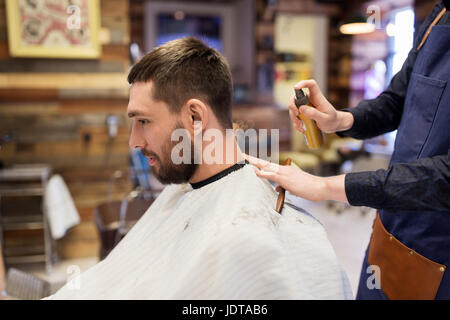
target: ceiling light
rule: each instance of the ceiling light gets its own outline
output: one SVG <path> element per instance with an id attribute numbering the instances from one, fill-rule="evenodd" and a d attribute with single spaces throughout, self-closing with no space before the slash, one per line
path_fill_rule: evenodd
<path id="1" fill-rule="evenodd" d="M 354 35 L 355 34 L 365 34 L 370 33 L 375 31 L 375 25 L 367 22 L 365 17 L 361 14 L 357 14 L 352 17 L 344 22 L 340 27 L 339 29 L 341 33 L 346 34 Z"/>
<path id="2" fill-rule="evenodd" d="M 390 37 L 396 36 L 395 35 L 396 31 L 395 29 L 395 25 L 392 23 L 388 23 L 386 27 L 386 34 Z"/>

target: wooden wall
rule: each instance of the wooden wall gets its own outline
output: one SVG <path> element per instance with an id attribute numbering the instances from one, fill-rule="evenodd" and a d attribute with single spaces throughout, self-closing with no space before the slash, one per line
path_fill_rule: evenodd
<path id="1" fill-rule="evenodd" d="M 98 235 L 93 222 L 93 210 L 98 204 L 106 199 L 109 181 L 115 171 L 127 169 L 128 163 L 128 144 L 129 128 L 125 113 L 128 100 L 128 85 L 125 79 L 129 68 L 129 9 L 128 0 L 101 0 L 101 30 L 102 54 L 99 60 L 12 58 L 8 52 L 5 6 L 5 0 L 0 0 L 0 136 L 9 133 L 14 135 L 14 141 L 4 146 L 0 151 L 0 160 L 5 166 L 20 163 L 47 163 L 53 166 L 54 172 L 62 175 L 69 187 L 82 220 L 81 224 L 71 230 L 67 236 L 58 242 L 58 250 L 60 258 L 70 258 L 97 255 L 99 247 Z M 106 117 L 110 114 L 116 115 L 119 123 L 118 136 L 114 139 L 110 139 L 107 134 Z M 130 183 L 124 178 L 114 185 L 112 197 L 118 199 L 130 189 Z"/>

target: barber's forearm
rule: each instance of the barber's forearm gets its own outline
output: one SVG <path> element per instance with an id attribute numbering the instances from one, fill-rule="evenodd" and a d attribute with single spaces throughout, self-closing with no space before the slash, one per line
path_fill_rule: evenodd
<path id="1" fill-rule="evenodd" d="M 341 175 L 321 178 L 323 182 L 322 200 L 333 200 L 348 203 L 348 201 L 345 190 L 345 174 Z"/>
<path id="2" fill-rule="evenodd" d="M 336 131 L 340 132 L 341 131 L 346 131 L 350 130 L 353 126 L 354 122 L 354 117 L 352 113 L 343 111 L 337 111 L 337 116 L 339 125 Z"/>

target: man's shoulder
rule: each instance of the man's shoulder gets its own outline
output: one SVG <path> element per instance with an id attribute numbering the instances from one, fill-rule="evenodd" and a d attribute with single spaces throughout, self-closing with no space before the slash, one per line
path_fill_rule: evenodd
<path id="1" fill-rule="evenodd" d="M 266 179 L 261 178 L 256 175 L 252 166 L 247 165 L 229 179 L 224 180 L 216 189 L 211 188 L 211 192 L 207 192 L 204 197 L 205 202 L 199 204 L 200 212 L 206 212 L 198 215 L 203 218 L 216 219 L 222 225 L 229 225 L 230 231 L 244 229 L 250 227 L 253 229 L 257 228 L 272 232 L 276 230 L 279 219 L 292 221 L 293 225 L 300 223 L 303 227 L 309 225 L 318 225 L 321 227 L 320 223 L 308 213 L 300 208 L 296 209 L 289 205 L 285 204 L 281 215 L 275 211 L 278 195 L 273 185 Z"/>
<path id="2" fill-rule="evenodd" d="M 215 236 L 216 241 L 228 243 L 250 243 L 252 246 L 240 247 L 239 250 L 246 250 L 251 247 L 267 250 L 271 247 L 284 248 L 290 241 L 298 241 L 299 245 L 308 243 L 313 240 L 318 244 L 328 246 L 329 242 L 325 230 L 319 221 L 307 212 L 302 210 L 297 210 L 285 205 L 281 214 L 277 212 L 271 207 L 263 206 L 255 207 L 245 206 L 230 215 L 227 220 L 221 221 L 219 229 Z"/>

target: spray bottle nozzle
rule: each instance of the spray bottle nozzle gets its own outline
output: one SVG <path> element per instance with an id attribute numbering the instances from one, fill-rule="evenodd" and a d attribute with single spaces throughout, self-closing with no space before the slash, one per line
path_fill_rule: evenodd
<path id="1" fill-rule="evenodd" d="M 306 105 L 309 103 L 309 99 L 308 98 L 304 92 L 303 89 L 299 88 L 301 89 L 295 89 L 295 103 L 297 107 L 300 107 L 302 105 Z"/>

